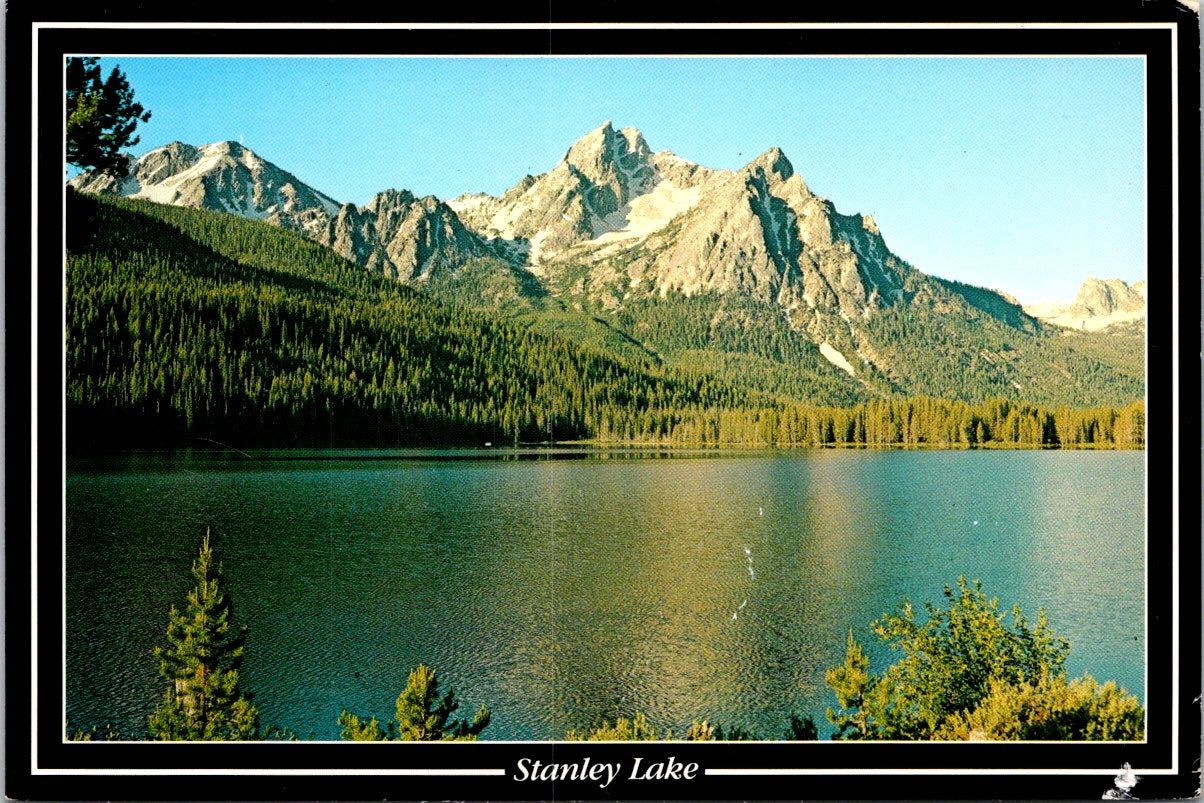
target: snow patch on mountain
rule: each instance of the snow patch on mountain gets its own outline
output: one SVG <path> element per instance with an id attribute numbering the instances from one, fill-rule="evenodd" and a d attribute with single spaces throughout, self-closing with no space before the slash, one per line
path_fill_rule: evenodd
<path id="1" fill-rule="evenodd" d="M 92 170 L 68 182 L 81 191 L 125 196 L 165 204 L 213 209 L 257 220 L 270 220 L 273 216 L 301 214 L 319 210 L 330 219 L 338 215 L 340 207 L 334 200 L 305 184 L 238 143 L 226 141 L 196 147 L 175 142 L 153 149 L 137 159 L 130 159 L 128 176 L 120 180 Z"/>
<path id="2" fill-rule="evenodd" d="M 529 242 L 529 247 L 527 253 L 527 262 L 526 267 L 537 275 L 542 275 L 539 270 L 541 255 L 543 241 L 548 237 L 549 232 L 545 231 L 541 231 L 532 237 Z"/>
<path id="3" fill-rule="evenodd" d="M 607 243 L 644 237 L 662 228 L 678 215 L 691 209 L 698 204 L 700 187 L 678 188 L 671 181 L 662 180 L 654 186 L 650 192 L 639 196 L 613 213 L 599 220 L 599 228 L 603 230 L 591 240 L 586 241 L 585 245 L 601 245 Z"/>
<path id="4" fill-rule="evenodd" d="M 833 347 L 829 342 L 825 341 L 819 344 L 819 349 L 822 355 L 830 362 L 837 367 L 845 371 L 851 376 L 855 376 L 855 371 L 853 367 L 841 352 Z"/>

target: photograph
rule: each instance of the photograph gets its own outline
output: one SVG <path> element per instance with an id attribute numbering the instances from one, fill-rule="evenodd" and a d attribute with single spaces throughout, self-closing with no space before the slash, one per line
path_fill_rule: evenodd
<path id="1" fill-rule="evenodd" d="M 1177 48 L 1199 36 L 1197 15 L 1170 22 L 938 26 L 516 26 L 35 22 L 28 62 L 32 121 L 30 240 L 30 403 L 32 520 L 8 562 L 28 610 L 10 608 L 8 716 L 32 725 L 22 769 L 30 794 L 206 796 L 237 776 L 241 797 L 733 798 L 999 796 L 1129 798 L 1199 790 L 1199 520 L 1198 415 L 1199 365 L 1180 368 L 1198 338 L 1199 245 L 1198 168 L 1198 73 L 1185 75 Z M 30 649 L 11 640 L 19 617 Z"/>

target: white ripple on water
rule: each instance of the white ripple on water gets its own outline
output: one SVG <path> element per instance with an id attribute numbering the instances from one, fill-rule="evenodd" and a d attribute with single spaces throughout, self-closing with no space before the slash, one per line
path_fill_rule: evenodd
<path id="1" fill-rule="evenodd" d="M 753 560 L 750 547 L 746 543 L 743 547 L 747 560 L 747 566 L 751 580 L 756 577 L 753 567 Z M 731 620 L 734 621 L 738 619 L 738 612 L 744 609 L 749 601 L 746 596 L 741 603 L 731 615 Z"/>

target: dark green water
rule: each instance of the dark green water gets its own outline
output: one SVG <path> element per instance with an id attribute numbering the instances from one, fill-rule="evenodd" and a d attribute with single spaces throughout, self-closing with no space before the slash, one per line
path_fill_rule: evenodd
<path id="1" fill-rule="evenodd" d="M 488 739 L 547 739 L 642 710 L 659 727 L 681 732 L 694 717 L 744 726 L 768 739 L 782 736 L 790 712 L 810 713 L 829 734 L 823 712 L 834 700 L 822 682 L 825 669 L 841 663 L 848 629 L 870 646 L 869 622 L 904 601 L 934 599 L 961 574 L 980 579 L 1003 607 L 1048 608 L 1052 627 L 1072 642 L 1068 671 L 1118 681 L 1144 700 L 1144 454 L 1140 452 L 972 452 L 798 451 L 632 458 L 613 453 L 502 461 L 485 453 L 443 452 L 139 456 L 70 465 L 67 486 L 67 710 L 73 728 L 109 722 L 139 734 L 163 692 L 151 649 L 162 642 L 168 611 L 190 588 L 188 568 L 206 528 L 212 528 L 239 619 L 251 628 L 244 678 L 268 724 L 288 727 L 304 738 L 336 739 L 341 709 L 388 719 L 410 666 L 425 661 L 461 694 L 466 714 L 485 702 L 495 712 Z M 877 646 L 870 651 L 878 669 L 895 659 Z"/>

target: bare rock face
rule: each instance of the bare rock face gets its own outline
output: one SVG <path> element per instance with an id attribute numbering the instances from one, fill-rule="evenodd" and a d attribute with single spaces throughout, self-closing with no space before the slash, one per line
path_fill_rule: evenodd
<path id="1" fill-rule="evenodd" d="M 869 354 L 857 324 L 878 310 L 906 300 L 905 281 L 916 272 L 889 251 L 873 218 L 838 213 L 832 203 L 813 193 L 781 150 L 773 147 L 738 171 L 713 170 L 665 151 L 651 153 L 642 135 L 632 128 L 615 131 L 609 121 L 578 140 L 550 172 L 525 179 L 501 197 L 469 194 L 449 203 L 467 226 L 492 243 L 508 243 L 511 253 L 555 288 L 594 297 L 610 309 L 637 293 L 739 293 L 782 306 L 796 327 L 808 331 L 817 342 L 840 343 L 848 353 Z M 587 266 L 588 276 L 580 278 L 581 266 Z"/>
<path id="2" fill-rule="evenodd" d="M 1106 279 L 1089 278 L 1081 285 L 1075 300 L 1069 304 L 1051 303 L 1037 304 L 1025 307 L 1026 312 L 1049 323 L 1068 328 L 1090 331 L 1097 331 L 1113 325 L 1144 322 L 1146 313 L 1146 281 L 1137 281 L 1132 286 L 1119 279 Z"/>
<path id="3" fill-rule="evenodd" d="M 424 280 L 440 269 L 452 269 L 470 258 L 492 255 L 479 237 L 467 230 L 451 209 L 433 197 L 418 198 L 405 190 L 388 190 L 377 194 L 363 209 L 346 203 L 328 224 L 324 232 L 313 238 L 351 261 L 403 281 Z"/>
<path id="4" fill-rule="evenodd" d="M 174 142 L 147 154 L 137 162 L 133 174 L 141 186 L 145 187 L 160 183 L 198 163 L 202 157 L 202 150 L 184 143 Z"/>
<path id="5" fill-rule="evenodd" d="M 1117 279 L 1102 280 L 1089 277 L 1080 288 L 1075 301 L 1071 306 L 1071 311 L 1088 316 L 1105 316 L 1120 312 L 1145 311 L 1145 282 L 1137 282 L 1131 287 L 1121 280 Z"/>
<path id="6" fill-rule="evenodd" d="M 668 151 L 660 151 L 652 155 L 651 162 L 657 173 L 665 180 L 680 188 L 686 189 L 698 186 L 714 175 L 717 171 L 689 161 L 678 156 Z"/>
<path id="7" fill-rule="evenodd" d="M 202 159 L 202 150 L 180 142 L 173 142 L 154 150 L 137 159 L 127 155 L 127 176 L 119 179 L 102 172 L 92 171 L 76 177 L 67 183 L 81 191 L 94 194 L 119 195 L 140 197 L 144 187 L 151 187 L 191 168 Z M 196 202 L 197 195 L 185 190 L 179 194 Z"/>
<path id="8" fill-rule="evenodd" d="M 650 160 L 651 152 L 641 133 L 635 127 L 616 132 L 608 121 L 573 144 L 562 161 L 573 166 L 589 184 L 587 199 L 592 212 L 601 218 L 611 214 L 635 197 L 649 191 L 659 178 Z"/>
<path id="9" fill-rule="evenodd" d="M 680 232 L 673 242 L 655 257 L 650 267 L 655 286 L 661 290 L 678 290 L 687 294 L 711 291 L 724 292 L 744 291 L 765 301 L 776 300 L 785 282 L 797 273 L 797 258 L 800 251 L 794 214 L 786 201 L 772 192 L 793 176 L 793 169 L 777 149 L 763 155 L 739 172 L 716 175 L 702 185 L 698 204 L 683 215 Z"/>
<path id="10" fill-rule="evenodd" d="M 511 241 L 532 263 L 539 263 L 543 255 L 559 252 L 575 244 L 589 240 L 615 228 L 615 217 L 636 198 L 650 192 L 661 179 L 641 132 L 631 127 L 617 132 L 608 121 L 576 141 L 552 170 L 537 177 L 527 176 L 499 199 L 486 195 L 467 195 L 448 203 L 474 231 L 489 240 Z"/>
<path id="11" fill-rule="evenodd" d="M 364 210 L 373 217 L 378 250 L 375 254 L 388 274 L 403 280 L 425 279 L 440 268 L 453 268 L 469 258 L 485 256 L 490 253 L 478 237 L 469 232 L 450 208 L 432 196 L 417 198 L 407 191 L 389 190 L 376 195 Z"/>
<path id="12" fill-rule="evenodd" d="M 358 264 L 367 266 L 370 259 L 377 250 L 375 221 L 372 215 L 362 213 L 354 204 L 346 203 L 340 209 L 338 214 L 330 223 L 326 236 L 318 240 L 345 258 Z"/>
<path id="13" fill-rule="evenodd" d="M 901 300 L 907 268 L 889 252 L 872 218 L 840 215 L 830 202 L 813 194 L 782 151 L 773 147 L 737 172 L 688 169 L 682 160 L 667 161 L 683 185 L 695 180 L 696 202 L 672 220 L 671 235 L 654 234 L 633 246 L 633 252 L 652 251 L 648 257 L 637 256 L 628 274 L 645 281 L 658 292 L 678 291 L 686 294 L 741 292 L 767 302 L 777 302 L 819 338 L 844 337 L 850 327 L 849 321 Z M 588 257 L 581 246 L 570 253 L 574 259 Z M 604 254 L 613 259 L 613 249 Z"/>

